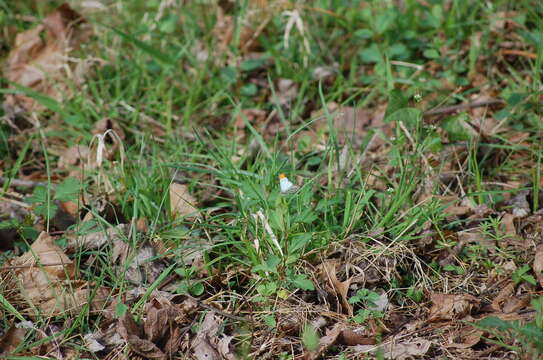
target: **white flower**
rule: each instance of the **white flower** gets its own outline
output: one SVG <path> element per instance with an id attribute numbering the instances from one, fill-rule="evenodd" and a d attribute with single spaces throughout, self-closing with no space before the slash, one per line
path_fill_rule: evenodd
<path id="1" fill-rule="evenodd" d="M 295 185 L 287 178 L 285 174 L 280 174 L 279 176 L 279 180 L 281 193 L 293 193 L 297 191 L 298 191 L 299 187 Z"/>

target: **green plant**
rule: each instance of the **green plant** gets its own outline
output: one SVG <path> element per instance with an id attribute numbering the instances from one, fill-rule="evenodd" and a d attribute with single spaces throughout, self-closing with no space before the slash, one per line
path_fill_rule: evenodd
<path id="1" fill-rule="evenodd" d="M 531 303 L 536 313 L 534 320 L 524 324 L 519 321 L 508 321 L 495 317 L 487 317 L 473 324 L 476 327 L 489 332 L 495 339 L 487 339 L 491 342 L 516 351 L 520 353 L 528 353 L 532 354 L 543 355 L 543 296 L 532 299 Z M 521 345 L 511 344 L 511 339 L 514 339 L 521 343 Z"/>
<path id="2" fill-rule="evenodd" d="M 537 282 L 533 275 L 529 274 L 531 267 L 527 264 L 515 270 L 512 274 L 512 278 L 516 285 L 524 281 L 525 281 L 533 285 L 537 285 Z"/>
<path id="3" fill-rule="evenodd" d="M 196 273 L 197 269 L 194 266 L 186 268 L 179 268 L 175 269 L 176 273 L 183 278 L 183 282 L 180 284 L 176 290 L 177 293 L 184 294 L 188 293 L 194 296 L 199 296 L 203 294 L 205 289 L 202 281 L 198 281 L 192 279 Z"/>
<path id="4" fill-rule="evenodd" d="M 81 188 L 81 183 L 76 179 L 72 177 L 68 177 L 61 183 L 58 186 L 53 197 L 50 194 L 47 188 L 43 186 L 37 186 L 34 190 L 31 196 L 26 199 L 27 203 L 33 204 L 35 213 L 49 219 L 55 216 L 58 208 L 53 202 L 53 200 L 64 201 L 77 201 Z"/>
<path id="5" fill-rule="evenodd" d="M 378 304 L 381 298 L 381 296 L 377 293 L 368 289 L 364 288 L 358 290 L 356 294 L 348 299 L 349 304 L 356 304 L 362 307 L 358 309 L 356 314 L 352 320 L 357 323 L 362 323 L 371 318 L 376 319 L 381 318 L 385 315 L 382 311 L 378 310 L 379 306 Z"/>

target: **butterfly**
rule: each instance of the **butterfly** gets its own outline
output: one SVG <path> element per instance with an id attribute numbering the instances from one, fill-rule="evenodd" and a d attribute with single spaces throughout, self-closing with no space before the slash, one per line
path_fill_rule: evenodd
<path id="1" fill-rule="evenodd" d="M 285 194 L 294 193 L 298 191 L 299 190 L 299 186 L 295 185 L 287 178 L 285 174 L 281 173 L 279 176 L 279 181 L 280 189 L 281 193 Z"/>

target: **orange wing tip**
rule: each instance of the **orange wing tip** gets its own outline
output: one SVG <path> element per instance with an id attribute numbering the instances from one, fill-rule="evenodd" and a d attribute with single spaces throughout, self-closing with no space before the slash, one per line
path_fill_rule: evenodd
<path id="1" fill-rule="evenodd" d="M 280 173 L 282 174 L 279 174 L 279 179 L 283 179 L 287 177 L 286 176 L 284 173 Z"/>

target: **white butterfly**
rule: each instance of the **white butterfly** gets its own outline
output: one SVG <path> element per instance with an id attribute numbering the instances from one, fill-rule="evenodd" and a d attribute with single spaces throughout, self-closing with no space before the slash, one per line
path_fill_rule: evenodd
<path id="1" fill-rule="evenodd" d="M 298 191 L 299 187 L 295 185 L 287 178 L 285 174 L 283 174 L 283 173 L 279 175 L 279 181 L 281 193 L 285 194 L 290 193 L 294 193 Z"/>

